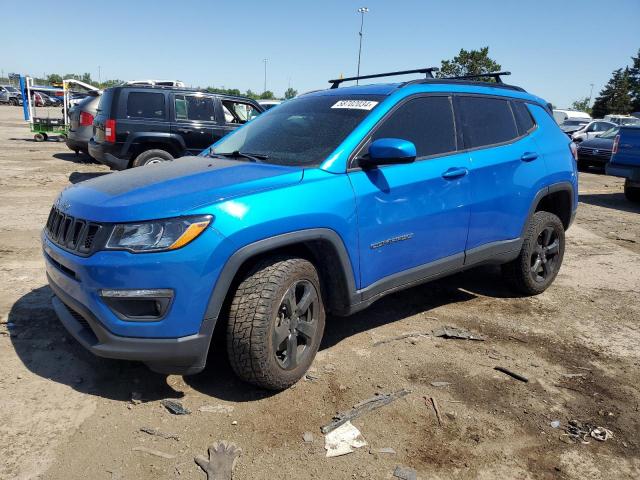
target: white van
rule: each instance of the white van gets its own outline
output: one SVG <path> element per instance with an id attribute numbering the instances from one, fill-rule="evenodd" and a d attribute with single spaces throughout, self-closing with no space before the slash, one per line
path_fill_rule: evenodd
<path id="1" fill-rule="evenodd" d="M 605 115 L 604 120 L 614 123 L 618 125 L 633 125 L 640 124 L 640 120 L 636 117 L 628 115 L 619 115 L 611 114 L 609 115 Z"/>
<path id="2" fill-rule="evenodd" d="M 584 119 L 591 120 L 591 116 L 587 113 L 573 110 L 555 109 L 553 111 L 553 117 L 559 126 L 565 121 L 569 119 L 576 120 Z"/>

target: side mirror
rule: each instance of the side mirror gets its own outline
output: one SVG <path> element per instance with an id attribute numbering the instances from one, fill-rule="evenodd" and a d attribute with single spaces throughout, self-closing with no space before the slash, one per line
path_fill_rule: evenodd
<path id="1" fill-rule="evenodd" d="M 368 155 L 358 159 L 359 166 L 364 169 L 369 168 L 373 168 L 383 165 L 388 165 L 412 163 L 416 158 L 416 146 L 411 142 L 406 140 L 394 138 L 382 138 L 374 141 L 369 145 L 368 151 Z"/>

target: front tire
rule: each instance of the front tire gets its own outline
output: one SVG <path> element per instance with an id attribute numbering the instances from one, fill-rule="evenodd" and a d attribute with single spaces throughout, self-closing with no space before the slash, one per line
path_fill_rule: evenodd
<path id="1" fill-rule="evenodd" d="M 151 149 L 141 153 L 136 157 L 132 163 L 132 167 L 137 167 L 149 165 L 159 163 L 163 163 L 168 161 L 172 161 L 174 158 L 171 154 L 164 150 L 158 149 Z"/>
<path id="2" fill-rule="evenodd" d="M 238 287 L 231 302 L 227 330 L 227 351 L 233 371 L 243 380 L 263 388 L 274 390 L 282 390 L 296 383 L 306 372 L 316 355 L 322 338 L 325 322 L 325 314 L 317 271 L 309 261 L 296 257 L 278 256 L 258 262 L 246 275 Z"/>
<path id="3" fill-rule="evenodd" d="M 534 214 L 527 228 L 520 254 L 516 259 L 502 266 L 503 275 L 509 284 L 518 291 L 526 295 L 536 295 L 542 293 L 551 285 L 558 273 L 563 259 L 565 247 L 565 233 L 563 224 L 557 216 L 549 212 L 539 211 Z"/>

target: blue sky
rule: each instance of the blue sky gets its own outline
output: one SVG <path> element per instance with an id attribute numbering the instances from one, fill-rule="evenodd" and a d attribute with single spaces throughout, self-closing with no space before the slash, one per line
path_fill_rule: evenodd
<path id="1" fill-rule="evenodd" d="M 100 65 L 103 78 L 137 79 L 154 78 L 179 79 L 194 87 L 211 85 L 263 91 L 264 61 L 267 57 L 267 88 L 281 96 L 289 84 L 300 92 L 326 87 L 328 78 L 355 75 L 360 19 L 356 8 L 367 5 L 361 74 L 439 65 L 441 60 L 453 57 L 462 48 L 471 49 L 489 45 L 491 56 L 513 74 L 509 80 L 561 107 L 589 94 L 590 84 L 594 83 L 594 98 L 609 78 L 612 70 L 628 64 L 640 47 L 640 0 L 595 1 L 551 0 L 527 1 L 504 0 L 418 1 L 386 0 L 263 1 L 145 0 L 83 2 L 31 0 L 29 22 L 5 21 L 0 30 L 0 69 L 40 75 L 44 73 L 91 72 L 96 79 Z"/>

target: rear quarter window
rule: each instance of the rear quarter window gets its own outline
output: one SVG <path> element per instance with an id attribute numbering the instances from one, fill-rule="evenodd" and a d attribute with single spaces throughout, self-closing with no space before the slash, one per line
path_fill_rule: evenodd
<path id="1" fill-rule="evenodd" d="M 520 135 L 524 135 L 530 132 L 535 126 L 535 122 L 527 106 L 524 102 L 511 102 L 512 107 L 514 116 L 516 121 L 518 132 Z"/>
<path id="2" fill-rule="evenodd" d="M 514 116 L 508 100 L 504 99 L 477 97 L 470 97 L 461 96 L 458 101 L 461 115 L 466 148 L 476 148 L 508 142 L 519 136 Z"/>
<path id="3" fill-rule="evenodd" d="M 164 93 L 141 92 L 129 92 L 127 99 L 127 104 L 126 108 L 127 114 L 127 118 L 165 119 L 165 97 Z"/>

